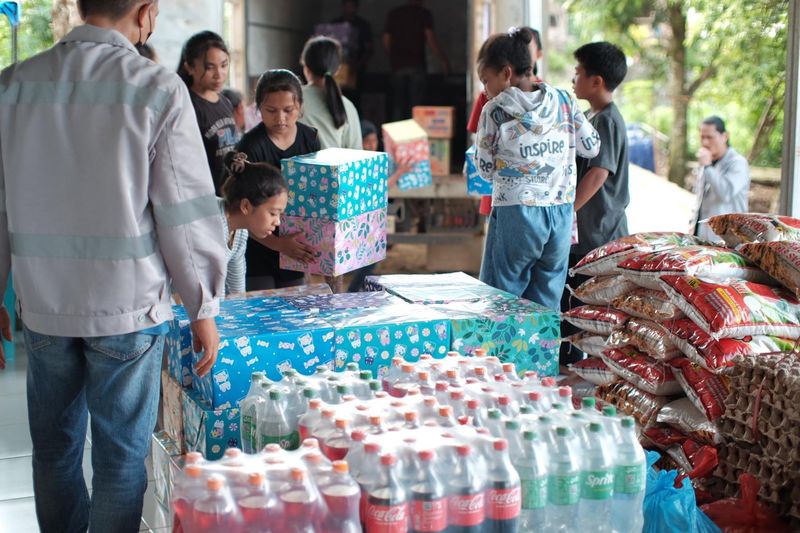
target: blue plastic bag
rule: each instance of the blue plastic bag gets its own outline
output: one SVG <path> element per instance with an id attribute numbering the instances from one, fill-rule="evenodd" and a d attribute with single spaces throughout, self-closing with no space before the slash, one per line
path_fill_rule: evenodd
<path id="1" fill-rule="evenodd" d="M 646 491 L 644 503 L 644 526 L 643 533 L 721 533 L 720 529 L 697 507 L 694 490 L 688 478 L 683 479 L 680 489 L 675 487 L 675 482 L 678 475 L 677 470 L 665 471 L 656 471 L 652 466 L 661 458 L 657 452 L 647 451 L 648 471 Z"/>

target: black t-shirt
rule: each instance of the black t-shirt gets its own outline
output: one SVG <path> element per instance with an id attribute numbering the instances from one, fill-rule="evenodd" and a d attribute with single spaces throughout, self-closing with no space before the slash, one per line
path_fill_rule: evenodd
<path id="1" fill-rule="evenodd" d="M 237 151 L 245 153 L 250 162 L 264 162 L 281 169 L 281 160 L 318 151 L 321 149 L 318 137 L 317 130 L 297 122 L 297 133 L 294 144 L 285 150 L 280 149 L 271 140 L 263 123 L 260 123 L 243 136 L 237 147 Z M 262 245 L 250 238 L 246 253 L 247 277 L 273 276 L 279 281 L 289 281 L 298 279 L 303 277 L 304 273 L 279 269 L 279 253 Z M 274 234 L 279 235 L 279 228 Z"/>
<path id="2" fill-rule="evenodd" d="M 625 210 L 629 203 L 628 145 L 625 121 L 613 102 L 589 120 L 598 133 L 601 141 L 599 154 L 591 159 L 577 157 L 577 183 L 581 181 L 591 167 L 597 167 L 609 170 L 609 175 L 603 186 L 597 192 L 577 213 L 579 243 L 572 247 L 571 253 L 582 256 L 596 248 L 628 234 L 627 220 Z"/>
<path id="3" fill-rule="evenodd" d="M 216 194 L 220 197 L 220 191 L 224 176 L 224 158 L 226 154 L 234 149 L 238 140 L 236 126 L 233 116 L 233 106 L 225 96 L 220 95 L 218 102 L 211 102 L 191 91 L 190 92 L 191 100 L 196 114 L 215 188 Z"/>
<path id="4" fill-rule="evenodd" d="M 407 69 L 426 69 L 426 30 L 433 29 L 434 22 L 432 14 L 428 9 L 418 5 L 405 5 L 392 9 L 388 14 L 385 21 L 384 32 L 390 36 L 390 62 L 392 70 Z"/>

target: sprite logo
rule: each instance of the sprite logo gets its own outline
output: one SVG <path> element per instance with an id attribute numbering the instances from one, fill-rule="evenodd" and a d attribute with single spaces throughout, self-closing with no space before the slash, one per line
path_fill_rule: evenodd
<path id="1" fill-rule="evenodd" d="M 615 484 L 614 491 L 618 493 L 627 494 L 637 494 L 645 490 L 645 470 L 643 465 L 632 465 L 630 466 L 617 466 L 615 473 Z"/>
<path id="2" fill-rule="evenodd" d="M 589 471 L 584 473 L 581 493 L 581 497 L 585 499 L 596 500 L 604 500 L 609 498 L 613 495 L 614 483 L 614 472 L 611 470 L 601 470 L 599 471 Z"/>
<path id="3" fill-rule="evenodd" d="M 522 507 L 525 509 L 540 509 L 546 506 L 547 500 L 547 487 L 548 481 L 547 477 L 541 477 L 539 478 L 522 480 Z"/>
<path id="4" fill-rule="evenodd" d="M 574 475 L 554 475 L 549 477 L 549 500 L 552 505 L 572 505 L 577 504 L 580 496 L 580 476 L 576 474 Z"/>

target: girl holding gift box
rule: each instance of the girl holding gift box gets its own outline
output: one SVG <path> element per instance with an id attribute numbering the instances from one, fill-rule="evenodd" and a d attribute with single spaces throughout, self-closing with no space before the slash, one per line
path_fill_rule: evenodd
<path id="1" fill-rule="evenodd" d="M 511 85 L 513 73 L 532 69 L 532 60 L 528 46 L 532 37 L 528 29 L 513 29 L 505 34 L 496 34 L 484 43 L 478 56 L 478 72 L 489 99 L 481 114 L 477 136 L 475 162 L 480 176 L 493 183 L 492 210 L 481 269 L 481 280 L 488 284 L 557 310 L 566 277 L 571 239 L 576 181 L 575 153 L 591 159 L 599 152 L 599 141 L 597 133 L 568 93 L 539 82 L 529 93 Z"/>
<path id="2" fill-rule="evenodd" d="M 245 153 L 232 153 L 226 156 L 225 165 L 227 172 L 227 177 L 222 187 L 222 199 L 218 200 L 220 208 L 228 253 L 228 261 L 225 288 L 226 295 L 245 292 L 246 264 L 244 259 L 249 235 L 257 241 L 270 237 L 280 224 L 280 217 L 286 209 L 288 198 L 288 189 L 286 183 L 278 169 L 266 163 L 250 163 Z"/>
<path id="3" fill-rule="evenodd" d="M 320 141 L 316 130 L 298 122 L 303 109 L 303 93 L 300 81 L 292 72 L 282 69 L 266 71 L 260 78 L 256 88 L 256 103 L 263 121 L 244 135 L 236 150 L 247 155 L 248 161 L 267 163 L 279 168 L 281 160 L 320 151 Z M 247 275 L 246 284 L 247 291 L 289 287 L 303 284 L 304 273 L 284 270 L 279 267 L 279 254 L 282 253 L 306 264 L 314 259 L 316 252 L 313 248 L 297 240 L 299 234 L 281 235 L 277 232 L 257 241 L 251 237 L 246 254 Z"/>
<path id="4" fill-rule="evenodd" d="M 205 31 L 194 35 L 184 45 L 179 66 L 177 71 L 188 87 L 202 137 L 216 192 L 219 196 L 224 175 L 223 161 L 226 154 L 234 149 L 238 138 L 232 103 L 221 92 L 228 78 L 230 56 L 222 37 L 210 31 Z"/>
<path id="5" fill-rule="evenodd" d="M 309 83 L 303 87 L 304 111 L 302 119 L 304 123 L 317 129 L 322 148 L 337 148 L 362 149 L 362 136 L 358 112 L 350 100 L 342 96 L 340 88 L 334 77 L 340 68 L 342 57 L 342 49 L 338 41 L 327 37 L 314 37 L 306 43 L 301 58 L 304 75 Z"/>

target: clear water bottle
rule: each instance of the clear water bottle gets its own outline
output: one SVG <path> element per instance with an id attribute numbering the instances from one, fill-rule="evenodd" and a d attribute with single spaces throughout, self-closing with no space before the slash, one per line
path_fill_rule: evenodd
<path id="1" fill-rule="evenodd" d="M 504 426 L 504 433 L 503 437 L 508 441 L 509 454 L 512 458 L 521 456 L 523 452 L 522 447 L 522 439 L 521 426 L 519 420 L 506 420 Z"/>
<path id="2" fill-rule="evenodd" d="M 601 417 L 601 413 L 597 410 L 596 405 L 596 399 L 590 396 L 588 397 L 583 397 L 581 400 L 581 407 L 579 411 L 585 415 L 589 420 L 594 420 Z"/>
<path id="3" fill-rule="evenodd" d="M 614 466 L 613 455 L 605 437 L 602 424 L 593 421 L 589 426 L 588 437 L 588 448 L 584 449 L 583 460 L 583 470 L 581 486 L 581 494 L 578 511 L 579 530 L 583 532 L 595 532 L 602 533 L 611 532 L 611 518 L 614 484 Z"/>
<path id="4" fill-rule="evenodd" d="M 548 482 L 548 505 L 546 510 L 547 522 L 550 526 L 550 531 L 562 531 L 571 533 L 577 531 L 577 517 L 580 494 L 581 465 L 578 455 L 578 443 L 569 427 L 556 427 L 554 443 L 550 451 L 550 466 Z"/>
<path id="5" fill-rule="evenodd" d="M 252 446 L 256 409 L 255 405 L 259 397 L 260 385 L 266 378 L 264 372 L 253 372 L 251 375 L 251 385 L 245 398 L 241 400 L 239 406 L 241 415 L 240 436 L 243 448 L 246 453 L 254 453 L 255 451 Z"/>
<path id="6" fill-rule="evenodd" d="M 641 533 L 644 524 L 643 513 L 643 503 L 645 492 L 646 470 L 646 461 L 644 452 L 636 437 L 634 418 L 626 417 L 621 420 L 621 437 L 617 445 L 615 463 L 615 483 L 612 507 L 612 528 L 615 533 Z"/>
<path id="7" fill-rule="evenodd" d="M 546 515 L 548 480 L 548 465 L 549 459 L 546 445 L 537 432 L 527 430 L 523 432 L 522 449 L 521 455 L 512 456 L 512 462 L 520 475 L 522 492 L 522 509 L 520 517 L 520 531 L 541 531 L 547 529 L 547 519 Z"/>
<path id="8" fill-rule="evenodd" d="M 487 416 L 486 427 L 494 437 L 499 438 L 503 437 L 504 433 L 504 424 L 502 418 L 502 413 L 497 409 L 489 409 L 487 412 Z"/>
<path id="9" fill-rule="evenodd" d="M 258 417 L 260 440 L 259 447 L 265 446 L 271 443 L 278 443 L 283 449 L 290 450 L 296 449 L 299 445 L 299 435 L 296 429 L 292 428 L 287 419 L 285 412 L 285 400 L 282 392 L 277 390 L 270 390 L 269 395 L 269 399 L 264 405 L 262 411 L 264 415 Z"/>
<path id="10" fill-rule="evenodd" d="M 608 405 L 603 408 L 603 411 L 601 421 L 604 426 L 608 438 L 615 443 L 620 441 L 622 437 L 622 431 L 620 423 L 620 419 L 617 415 L 616 407 Z"/>

